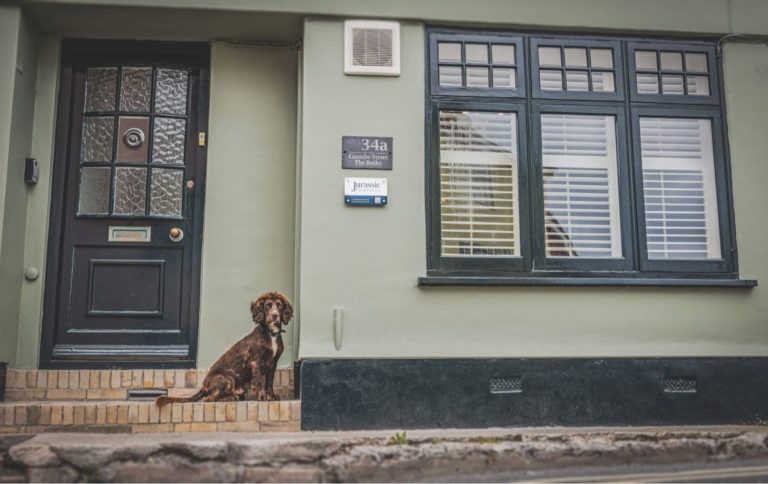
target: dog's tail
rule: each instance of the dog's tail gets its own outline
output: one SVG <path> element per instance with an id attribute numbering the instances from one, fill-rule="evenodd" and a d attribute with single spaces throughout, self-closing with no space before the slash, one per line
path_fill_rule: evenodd
<path id="1" fill-rule="evenodd" d="M 198 392 L 191 396 L 187 397 L 173 397 L 161 396 L 156 399 L 156 404 L 158 407 L 162 407 L 168 404 L 175 403 L 182 403 L 199 401 L 201 399 L 206 395 L 205 389 L 200 389 Z"/>

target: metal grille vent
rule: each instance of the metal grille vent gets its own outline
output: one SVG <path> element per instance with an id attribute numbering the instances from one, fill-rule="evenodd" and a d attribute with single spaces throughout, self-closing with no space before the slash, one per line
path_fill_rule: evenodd
<path id="1" fill-rule="evenodd" d="M 392 31 L 388 29 L 353 29 L 353 64 L 356 66 L 392 66 Z"/>
<path id="2" fill-rule="evenodd" d="M 696 378 L 688 377 L 684 377 L 682 378 L 664 378 L 664 393 L 697 393 Z"/>
<path id="3" fill-rule="evenodd" d="M 522 381 L 520 377 L 495 377 L 490 379 L 490 392 L 493 394 L 497 394 L 522 393 Z"/>
<path id="4" fill-rule="evenodd" d="M 351 20 L 345 22 L 345 73 L 350 74 L 379 75 L 399 75 L 400 71 L 399 46 L 399 22 Z"/>

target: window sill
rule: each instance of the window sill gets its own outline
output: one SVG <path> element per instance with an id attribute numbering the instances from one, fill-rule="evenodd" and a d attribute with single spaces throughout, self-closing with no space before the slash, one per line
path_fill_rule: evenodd
<path id="1" fill-rule="evenodd" d="M 463 286 L 564 286 L 587 287 L 699 287 L 722 288 L 741 288 L 750 289 L 757 286 L 758 280 L 725 279 L 685 278 L 626 278 L 604 277 L 474 277 L 452 276 L 428 276 L 418 278 L 418 287 L 452 286 L 456 287 Z"/>

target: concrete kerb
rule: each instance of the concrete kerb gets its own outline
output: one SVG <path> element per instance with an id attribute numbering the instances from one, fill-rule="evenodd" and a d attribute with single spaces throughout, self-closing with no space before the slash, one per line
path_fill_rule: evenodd
<path id="1" fill-rule="evenodd" d="M 506 472 L 557 466 L 586 466 L 629 463 L 644 464 L 703 461 L 715 462 L 749 458 L 768 458 L 768 427 L 652 427 L 648 428 L 567 428 L 447 430 L 410 431 L 394 439 L 396 431 L 351 432 L 163 434 L 147 435 L 86 435 L 42 434 L 10 446 L 5 457 L 0 454 L 0 477 L 10 475 L 29 480 L 45 480 L 47 476 L 56 476 L 56 480 L 145 481 L 416 481 L 450 476 Z"/>

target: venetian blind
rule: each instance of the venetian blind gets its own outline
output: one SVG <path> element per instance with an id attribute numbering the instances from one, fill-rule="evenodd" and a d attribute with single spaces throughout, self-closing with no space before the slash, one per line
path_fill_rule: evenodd
<path id="1" fill-rule="evenodd" d="M 517 197 L 517 158 L 516 117 L 515 113 L 440 111 L 440 189 L 441 211 L 441 240 L 443 256 L 519 256 L 518 202 Z"/>
<path id="2" fill-rule="evenodd" d="M 641 118 L 640 125 L 644 194 L 648 257 L 652 259 L 695 259 L 720 258 L 720 244 L 719 240 L 713 153 L 710 121 L 701 119 Z"/>
<path id="3" fill-rule="evenodd" d="M 575 114 L 543 114 L 541 118 L 543 185 L 546 249 L 547 257 L 567 257 L 608 258 L 621 256 L 615 127 L 615 117 Z"/>

